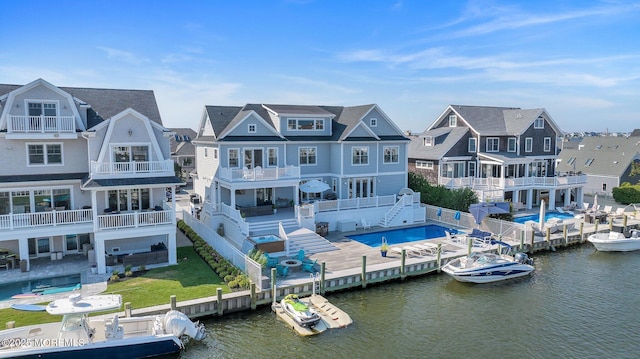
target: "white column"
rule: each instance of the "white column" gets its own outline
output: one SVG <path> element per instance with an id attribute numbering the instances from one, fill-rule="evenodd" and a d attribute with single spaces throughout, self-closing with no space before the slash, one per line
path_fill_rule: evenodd
<path id="1" fill-rule="evenodd" d="M 520 190 L 514 190 L 512 193 L 512 203 L 515 203 L 520 202 L 519 195 Z"/>
<path id="2" fill-rule="evenodd" d="M 526 208 L 528 209 L 532 209 L 533 199 L 533 189 L 527 189 L 527 199 Z"/>
<path id="3" fill-rule="evenodd" d="M 31 270 L 30 269 L 30 263 L 28 247 L 28 239 L 26 238 L 20 238 L 19 241 L 19 256 L 22 261 L 23 259 L 27 261 L 27 271 Z M 17 267 L 20 263 L 16 263 Z"/>
<path id="4" fill-rule="evenodd" d="M 581 208 L 583 207 L 584 198 L 584 194 L 583 187 L 577 187 L 576 190 L 576 202 L 578 207 Z"/>
<path id="5" fill-rule="evenodd" d="M 556 192 L 556 190 L 555 189 L 551 189 L 550 191 L 549 189 L 549 197 L 548 210 L 555 210 Z"/>
<path id="6" fill-rule="evenodd" d="M 168 243 L 168 256 L 169 264 L 177 264 L 177 254 L 176 235 L 175 231 L 173 231 L 167 235 Z"/>
<path id="7" fill-rule="evenodd" d="M 107 273 L 106 272 L 105 252 L 105 248 L 104 239 L 99 238 L 95 238 L 94 240 L 94 244 L 96 260 L 97 265 L 98 273 L 103 274 Z"/>
<path id="8" fill-rule="evenodd" d="M 564 207 L 568 207 L 570 205 L 571 199 L 571 188 L 568 188 L 564 190 Z"/>

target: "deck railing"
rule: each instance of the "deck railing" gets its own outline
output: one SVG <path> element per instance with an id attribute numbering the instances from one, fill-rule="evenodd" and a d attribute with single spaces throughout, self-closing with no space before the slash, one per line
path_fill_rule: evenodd
<path id="1" fill-rule="evenodd" d="M 219 173 L 220 179 L 228 181 L 251 181 L 274 180 L 288 178 L 300 178 L 300 167 L 294 166 L 289 166 L 285 167 L 276 167 L 260 168 L 246 169 L 220 168 Z"/>
<path id="2" fill-rule="evenodd" d="M 8 133 L 73 133 L 76 131 L 75 122 L 75 118 L 72 116 L 20 116 L 10 115 L 8 123 Z"/>
<path id="3" fill-rule="evenodd" d="M 441 177 L 437 180 L 439 184 L 448 188 L 463 188 L 486 189 L 511 189 L 526 188 L 534 186 L 552 188 L 572 185 L 585 184 L 587 183 L 586 175 L 562 175 L 564 176 L 544 177 L 527 177 L 511 178 L 489 177 L 485 178 L 469 177 L 451 178 Z"/>
<path id="4" fill-rule="evenodd" d="M 164 160 L 162 161 L 145 161 L 137 162 L 139 161 L 123 162 L 101 162 L 91 161 L 91 176 L 117 175 L 145 174 L 156 173 L 162 173 L 164 172 L 172 174 L 174 173 L 173 168 L 173 160 Z"/>
<path id="5" fill-rule="evenodd" d="M 175 210 L 167 210 L 157 211 L 153 211 L 138 211 L 123 213 L 115 213 L 102 215 L 98 215 L 98 221 L 97 226 L 98 230 L 143 227 L 148 226 L 152 226 L 160 224 L 170 224 L 175 222 Z"/>
<path id="6" fill-rule="evenodd" d="M 34 227 L 53 226 L 69 224 L 79 224 L 92 222 L 93 215 L 91 209 L 81 209 L 79 210 L 73 210 L 53 211 L 30 213 L 11 214 L 0 215 L 0 229 L 6 229 L 10 230 L 23 228 Z"/>

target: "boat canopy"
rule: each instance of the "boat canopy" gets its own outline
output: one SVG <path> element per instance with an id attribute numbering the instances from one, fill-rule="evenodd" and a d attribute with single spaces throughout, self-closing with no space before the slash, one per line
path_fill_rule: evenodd
<path id="1" fill-rule="evenodd" d="M 46 310 L 49 314 L 56 315 L 79 314 L 86 314 L 96 312 L 108 311 L 120 308 L 122 303 L 121 295 L 99 295 L 83 297 L 79 294 L 72 294 L 67 298 L 55 300 L 47 305 Z"/>

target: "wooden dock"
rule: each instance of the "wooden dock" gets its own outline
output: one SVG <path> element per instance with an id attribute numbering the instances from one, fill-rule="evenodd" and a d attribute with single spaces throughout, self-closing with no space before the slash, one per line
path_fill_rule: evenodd
<path id="1" fill-rule="evenodd" d="M 321 333 L 328 329 L 344 328 L 353 322 L 349 315 L 331 303 L 321 295 L 313 294 L 311 296 L 300 298 L 301 301 L 318 312 L 321 319 L 315 326 L 311 328 L 300 326 L 284 311 L 279 303 L 273 303 L 272 309 L 280 319 L 302 336 L 308 336 Z"/>

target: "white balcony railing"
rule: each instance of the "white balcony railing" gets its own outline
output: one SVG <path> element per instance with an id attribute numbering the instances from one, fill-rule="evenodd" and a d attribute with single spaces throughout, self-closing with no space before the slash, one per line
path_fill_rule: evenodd
<path id="1" fill-rule="evenodd" d="M 243 169 L 220 168 L 219 173 L 219 178 L 228 181 L 250 181 L 273 180 L 288 178 L 300 178 L 300 168 L 296 166 L 289 166 L 285 167 L 273 167 L 265 168 Z"/>
<path id="2" fill-rule="evenodd" d="M 75 122 L 75 118 L 72 116 L 20 116 L 10 115 L 8 123 L 8 133 L 73 133 L 76 131 Z"/>
<path id="3" fill-rule="evenodd" d="M 0 230 L 10 230 L 26 228 L 93 223 L 93 214 L 92 209 L 82 209 L 80 210 L 69 210 L 45 212 L 14 214 L 0 215 Z M 173 224 L 175 219 L 175 210 L 164 210 L 162 211 L 139 211 L 116 214 L 98 215 L 97 222 L 97 226 L 98 230 L 109 229 L 117 229 L 149 226 L 161 224 Z"/>
<path id="4" fill-rule="evenodd" d="M 55 226 L 69 224 L 78 224 L 91 223 L 93 218 L 91 209 L 84 209 L 80 210 L 71 210 L 44 212 L 13 214 L 0 215 L 0 229 L 7 229 L 11 230 L 14 229 L 49 226 Z"/>
<path id="5" fill-rule="evenodd" d="M 138 211 L 123 213 L 119 213 L 102 215 L 98 215 L 97 226 L 98 230 L 112 229 L 133 228 L 149 226 L 153 226 L 161 224 L 172 224 L 175 219 L 175 210 L 164 210 L 162 211 Z"/>
<path id="6" fill-rule="evenodd" d="M 508 178 L 491 177 L 485 178 L 464 177 L 458 178 L 451 178 L 439 177 L 438 184 L 449 188 L 497 189 L 504 190 L 523 189 L 533 187 L 546 187 L 550 188 L 563 187 L 574 185 L 586 184 L 587 180 L 585 175 L 569 175 L 567 176 L 545 177 L 530 177 Z"/>
<path id="7" fill-rule="evenodd" d="M 135 174 L 164 173 L 162 172 L 170 173 L 174 173 L 172 160 L 165 160 L 161 161 L 129 162 L 101 162 L 91 161 L 91 176 L 110 175 L 120 175 L 124 174 L 128 175 Z"/>

